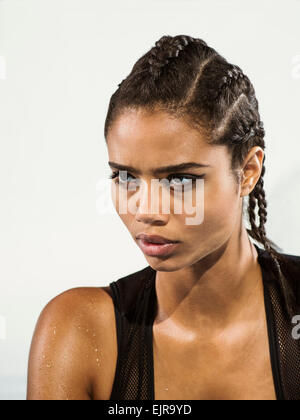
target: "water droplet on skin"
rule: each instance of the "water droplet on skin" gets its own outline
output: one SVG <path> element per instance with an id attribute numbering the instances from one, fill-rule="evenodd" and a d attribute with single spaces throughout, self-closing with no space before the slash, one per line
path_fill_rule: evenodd
<path id="1" fill-rule="evenodd" d="M 95 349 L 95 352 L 98 352 L 98 349 Z"/>
<path id="2" fill-rule="evenodd" d="M 165 388 L 166 391 L 168 391 L 168 388 Z"/>
<path id="3" fill-rule="evenodd" d="M 43 355 L 42 358 L 45 359 L 45 357 L 47 356 Z"/>
<path id="4" fill-rule="evenodd" d="M 47 364 L 46 367 L 49 368 L 51 367 L 51 364 Z"/>
<path id="5" fill-rule="evenodd" d="M 97 334 L 93 333 L 93 337 L 97 336 L 95 335 Z"/>
<path id="6" fill-rule="evenodd" d="M 97 357 L 96 361 L 99 365 L 99 359 Z"/>
<path id="7" fill-rule="evenodd" d="M 86 332 L 89 332 L 88 328 L 87 330 L 86 328 Z"/>

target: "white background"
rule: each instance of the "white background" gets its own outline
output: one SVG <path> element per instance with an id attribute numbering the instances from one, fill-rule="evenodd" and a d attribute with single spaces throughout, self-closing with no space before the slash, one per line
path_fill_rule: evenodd
<path id="1" fill-rule="evenodd" d="M 101 286 L 148 265 L 141 251 L 135 244 L 116 213 L 98 214 L 96 185 L 109 174 L 103 128 L 109 99 L 123 78 L 127 76 L 136 60 L 153 46 L 162 35 L 184 34 L 201 38 L 232 62 L 240 66 L 255 86 L 266 131 L 266 169 L 265 182 L 268 205 L 267 235 L 287 253 L 300 255 L 300 225 L 298 219 L 300 212 L 299 120 L 300 98 L 300 0 L 294 0 L 150 0 L 109 0 L 1 0 L 0 6 L 0 268 L 0 399 L 24 399 L 26 390 L 27 359 L 34 327 L 42 309 L 50 299 L 67 289 L 79 286 Z"/>

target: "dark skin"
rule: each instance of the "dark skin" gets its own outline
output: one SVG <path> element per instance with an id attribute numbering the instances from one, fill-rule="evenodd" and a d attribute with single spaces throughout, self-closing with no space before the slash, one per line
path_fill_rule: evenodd
<path id="1" fill-rule="evenodd" d="M 182 119 L 175 119 L 163 112 L 148 113 L 140 110 L 123 113 L 113 124 L 107 136 L 109 161 L 135 168 L 126 175 L 145 181 L 149 185 L 148 208 L 145 204 L 144 190 L 128 191 L 129 198 L 136 194 L 137 211 L 119 214 L 135 242 L 137 233 L 157 234 L 181 242 L 175 251 L 167 257 L 145 256 L 149 265 L 156 270 L 156 290 L 158 302 L 158 311 L 153 327 L 155 399 L 214 399 L 235 400 L 276 399 L 270 361 L 261 269 L 257 261 L 257 251 L 249 239 L 242 218 L 242 199 L 252 191 L 260 176 L 264 154 L 260 147 L 252 147 L 241 166 L 241 184 L 237 183 L 230 170 L 230 156 L 225 146 L 210 146 L 201 132 L 192 129 Z M 30 353 L 28 379 L 28 399 L 110 399 L 117 357 L 117 344 L 113 303 L 105 287 L 100 288 L 78 288 L 67 291 L 52 300 L 43 311 L 37 326 Z M 189 214 L 176 214 L 159 212 L 155 214 L 149 212 L 151 198 L 150 183 L 152 178 L 166 178 L 175 172 L 163 172 L 158 176 L 154 168 L 191 161 L 201 163 L 209 166 L 178 171 L 180 175 L 204 175 L 205 185 L 204 222 L 198 225 L 186 225 L 185 219 Z M 118 195 L 117 195 L 115 205 L 118 210 Z M 119 169 L 111 165 L 113 171 Z"/>

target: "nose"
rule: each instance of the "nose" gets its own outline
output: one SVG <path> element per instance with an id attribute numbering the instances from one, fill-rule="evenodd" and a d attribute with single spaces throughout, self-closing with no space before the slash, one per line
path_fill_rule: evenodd
<path id="1" fill-rule="evenodd" d="M 136 215 L 136 221 L 148 224 L 156 224 L 163 225 L 167 223 L 169 219 L 169 212 L 162 213 L 162 203 L 160 198 L 161 194 L 161 187 L 157 189 L 153 186 L 151 192 L 151 180 L 149 183 L 144 180 L 141 184 L 136 204 L 137 208 Z"/>

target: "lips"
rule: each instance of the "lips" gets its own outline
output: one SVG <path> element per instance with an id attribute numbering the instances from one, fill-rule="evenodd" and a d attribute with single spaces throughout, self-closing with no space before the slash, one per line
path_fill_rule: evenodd
<path id="1" fill-rule="evenodd" d="M 176 243 L 180 241 L 177 241 L 173 240 L 157 235 L 149 235 L 142 233 L 136 236 L 137 239 L 140 239 L 146 242 L 156 244 L 161 244 Z"/>
<path id="2" fill-rule="evenodd" d="M 178 247 L 180 245 L 178 241 L 176 242 L 161 242 L 159 243 L 149 242 L 143 239 L 138 238 L 137 241 L 141 249 L 146 255 L 155 257 L 170 256 Z M 159 237 L 159 240 L 166 240 L 165 238 Z M 158 240 L 157 238 L 156 236 L 156 240 Z"/>

